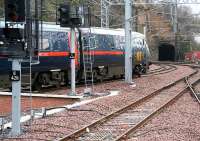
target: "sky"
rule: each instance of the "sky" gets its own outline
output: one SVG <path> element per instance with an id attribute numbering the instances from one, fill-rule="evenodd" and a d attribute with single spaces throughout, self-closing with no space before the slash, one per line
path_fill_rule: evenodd
<path id="1" fill-rule="evenodd" d="M 189 5 L 192 9 L 193 14 L 200 14 L 200 7 L 199 9 L 200 5 L 200 4 L 189 4 L 188 7 Z M 195 38 L 196 42 L 200 44 L 200 36 L 196 36 Z"/>
<path id="2" fill-rule="evenodd" d="M 200 44 L 200 36 L 196 36 L 195 39 L 196 42 Z"/>
<path id="3" fill-rule="evenodd" d="M 199 9 L 200 4 L 188 4 L 185 6 L 190 6 L 192 9 L 193 14 L 198 14 L 199 13 L 200 15 L 200 7 Z"/>

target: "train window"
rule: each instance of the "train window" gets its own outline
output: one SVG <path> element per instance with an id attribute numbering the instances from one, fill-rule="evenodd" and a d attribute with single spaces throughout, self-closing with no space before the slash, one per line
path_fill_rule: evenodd
<path id="1" fill-rule="evenodd" d="M 137 43 L 134 39 L 132 42 L 132 48 L 135 49 L 137 48 Z"/>
<path id="2" fill-rule="evenodd" d="M 89 44 L 88 38 L 84 36 L 82 39 L 83 40 L 83 44 L 84 46 L 88 46 Z"/>
<path id="3" fill-rule="evenodd" d="M 58 51 L 66 51 L 67 47 L 67 42 L 63 42 L 63 41 L 56 40 L 53 44 L 53 50 Z"/>
<path id="4" fill-rule="evenodd" d="M 142 42 L 143 41 L 139 40 L 140 45 L 142 46 Z"/>
<path id="5" fill-rule="evenodd" d="M 40 49 L 41 50 L 46 50 L 46 51 L 50 50 L 49 45 L 49 40 L 47 39 L 43 39 L 42 45 Z"/>
<path id="6" fill-rule="evenodd" d="M 141 49 L 142 48 L 142 44 L 141 40 L 138 40 L 138 48 Z"/>
<path id="7" fill-rule="evenodd" d="M 143 46 L 145 44 L 145 40 L 143 38 L 142 43 Z"/>
<path id="8" fill-rule="evenodd" d="M 52 41 L 51 39 L 52 43 L 52 46 L 53 50 L 58 51 L 66 51 L 68 47 L 68 38 L 66 33 L 64 32 L 54 32 L 52 35 Z"/>
<path id="9" fill-rule="evenodd" d="M 97 48 L 97 46 L 96 37 L 94 35 L 91 39 L 90 37 L 90 43 L 91 49 L 93 49 Z"/>
<path id="10" fill-rule="evenodd" d="M 99 43 L 99 48 L 103 49 L 104 47 L 104 36 L 102 35 L 97 35 L 98 45 Z"/>
<path id="11" fill-rule="evenodd" d="M 45 31 L 44 33 L 43 31 L 43 35 L 42 46 L 40 46 L 40 50 L 43 51 L 50 51 L 51 50 L 50 47 L 50 40 L 49 42 L 50 39 L 49 32 Z M 40 40 L 40 42 L 41 42 L 41 41 Z"/>
<path id="12" fill-rule="evenodd" d="M 110 49 L 114 47 L 115 47 L 115 45 L 114 40 L 112 35 L 96 35 L 96 38 L 98 42 L 99 46 L 99 48 L 104 49 L 110 48 Z"/>
<path id="13" fill-rule="evenodd" d="M 56 32 L 46 31 L 44 32 L 43 33 L 43 46 L 41 47 L 41 51 L 66 51 L 68 47 L 68 40 L 67 33 L 63 32 Z"/>
<path id="14" fill-rule="evenodd" d="M 123 50 L 124 50 L 125 44 L 125 38 L 122 36 L 114 36 L 115 40 L 115 45 L 116 49 Z"/>
<path id="15" fill-rule="evenodd" d="M 142 45 L 143 47 L 142 43 L 142 42 L 143 41 L 139 40 L 139 48 L 142 49 Z"/>
<path id="16" fill-rule="evenodd" d="M 108 41 L 108 46 L 109 48 L 113 48 L 114 50 L 115 46 L 114 39 L 112 35 L 107 35 Z"/>
<path id="17" fill-rule="evenodd" d="M 102 48 L 107 48 L 108 41 L 105 35 L 101 35 L 101 42 Z"/>
<path id="18" fill-rule="evenodd" d="M 98 47 L 97 44 L 97 42 L 96 35 L 91 35 L 90 40 L 88 36 L 89 35 L 84 35 L 82 39 L 83 41 L 83 45 L 85 46 L 89 46 L 90 43 L 90 49 L 94 49 Z"/>

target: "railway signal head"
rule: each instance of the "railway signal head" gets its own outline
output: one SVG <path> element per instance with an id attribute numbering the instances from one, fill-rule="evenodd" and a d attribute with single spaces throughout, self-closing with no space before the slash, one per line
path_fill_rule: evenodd
<path id="1" fill-rule="evenodd" d="M 16 12 L 17 6 L 14 4 L 8 4 L 8 9 L 9 11 L 8 16 L 9 20 L 13 21 L 17 21 L 17 17 L 18 19 L 17 14 L 17 10 Z"/>
<path id="2" fill-rule="evenodd" d="M 59 22 L 60 20 L 60 26 L 63 27 L 71 26 L 70 13 L 70 6 L 69 5 L 65 5 L 61 4 L 59 9 L 58 9 L 60 13 L 60 17 Z"/>
<path id="3" fill-rule="evenodd" d="M 5 0 L 5 18 L 6 22 L 24 22 L 25 20 L 25 0 Z"/>
<path id="4" fill-rule="evenodd" d="M 65 4 L 61 4 L 58 10 L 59 10 L 60 16 L 59 23 L 60 21 L 60 26 L 63 27 L 72 27 L 81 26 L 82 22 L 80 16 L 78 7 L 77 7 L 70 5 Z"/>

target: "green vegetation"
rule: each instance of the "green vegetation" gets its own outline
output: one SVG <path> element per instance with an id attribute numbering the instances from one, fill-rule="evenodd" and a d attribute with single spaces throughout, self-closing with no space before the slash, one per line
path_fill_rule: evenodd
<path id="1" fill-rule="evenodd" d="M 49 22 L 56 22 L 56 16 L 58 12 L 59 5 L 63 3 L 66 3 L 66 0 L 42 0 L 43 2 L 43 20 Z M 86 1 L 82 0 L 69 0 L 68 3 L 71 3 L 73 5 L 80 5 L 78 4 L 83 3 Z"/>

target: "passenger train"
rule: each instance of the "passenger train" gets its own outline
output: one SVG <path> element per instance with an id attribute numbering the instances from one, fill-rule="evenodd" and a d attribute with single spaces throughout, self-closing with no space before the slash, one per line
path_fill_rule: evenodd
<path id="1" fill-rule="evenodd" d="M 76 69 L 76 80 L 79 81 L 83 80 L 84 76 L 84 71 L 83 64 L 84 62 L 83 57 L 86 52 L 84 48 L 86 46 L 90 43 L 93 60 L 93 71 L 94 79 L 101 80 L 112 77 L 124 77 L 125 55 L 125 33 L 123 29 L 115 29 L 93 28 L 88 29 L 84 28 L 76 31 L 76 51 L 75 55 Z M 39 89 L 45 85 L 54 85 L 59 86 L 62 84 L 69 84 L 70 80 L 70 45 L 69 41 L 70 33 L 70 28 L 62 28 L 57 25 L 43 24 L 43 35 L 42 46 L 40 47 L 39 58 L 39 64 L 32 65 L 32 85 L 34 89 Z M 148 67 L 150 54 L 144 35 L 136 32 L 132 32 L 132 38 L 133 72 L 141 73 L 145 73 Z M 11 71 L 11 62 L 9 62 L 7 58 L 1 57 L 0 60 L 0 87 L 10 87 L 11 83 L 8 76 L 8 72 Z M 27 73 L 29 70 L 26 63 L 22 63 L 22 73 Z M 25 75 L 22 75 L 22 80 L 26 81 Z M 92 39 L 89 43 L 89 38 Z"/>

